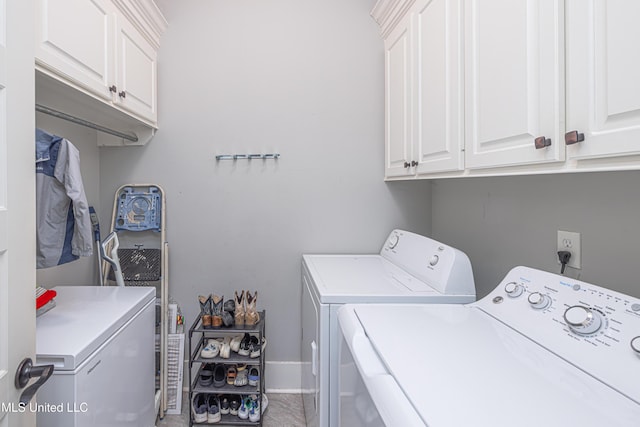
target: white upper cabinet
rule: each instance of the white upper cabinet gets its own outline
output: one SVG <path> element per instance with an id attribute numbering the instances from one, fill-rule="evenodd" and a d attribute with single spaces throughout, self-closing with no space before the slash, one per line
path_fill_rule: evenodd
<path id="1" fill-rule="evenodd" d="M 113 7 L 109 0 L 39 0 L 37 11 L 36 61 L 38 65 L 47 71 L 60 74 L 60 76 L 103 99 L 110 100 L 113 93 L 108 89 L 115 82 L 114 67 L 112 59 L 115 40 L 111 29 L 113 25 Z"/>
<path id="2" fill-rule="evenodd" d="M 463 169 L 461 109 L 461 45 L 459 5 L 462 1 L 432 0 L 420 0 L 403 4 L 411 7 L 385 36 L 385 149 L 385 177 L 412 176 L 416 174 L 446 171 L 457 171 Z M 381 22 L 393 22 L 395 10 L 378 10 L 377 19 Z"/>
<path id="3" fill-rule="evenodd" d="M 37 15 L 36 63 L 37 77 L 37 100 L 47 99 L 47 105 L 61 97 L 66 99 L 60 101 L 64 112 L 107 127 L 122 125 L 128 133 L 152 135 L 157 127 L 157 53 L 160 37 L 167 24 L 156 5 L 150 0 L 37 0 Z"/>
<path id="4" fill-rule="evenodd" d="M 379 0 L 371 13 L 381 27 L 386 44 L 387 114 L 387 161 L 384 176 L 389 179 L 501 175 L 608 170 L 640 169 L 640 61 L 635 53 L 640 39 L 640 3 L 636 0 Z M 397 46 L 399 33 L 408 38 L 404 43 L 409 58 L 390 55 L 389 46 Z"/>
<path id="5" fill-rule="evenodd" d="M 564 97 L 563 42 L 564 8 L 561 1 L 545 0 L 465 0 L 465 133 L 466 151 L 465 164 L 468 169 L 564 161 L 564 132 L 560 125 L 564 105 L 562 101 Z M 535 143 L 536 138 L 540 138 L 537 147 Z"/>
<path id="6" fill-rule="evenodd" d="M 411 126 L 410 116 L 411 112 L 411 91 L 412 93 L 410 64 L 411 36 L 410 20 L 408 16 L 404 21 L 400 23 L 385 41 L 385 141 L 385 172 L 386 176 L 402 176 L 408 174 L 412 155 Z"/>
<path id="7" fill-rule="evenodd" d="M 584 140 L 567 146 L 568 159 L 587 160 L 604 157 L 606 162 L 612 162 L 613 168 L 621 166 L 625 168 L 624 159 L 613 159 L 609 157 L 640 154 L 640 58 L 637 53 L 640 42 L 640 2 L 631 0 L 619 1 L 567 0 L 567 130 L 583 134 Z M 629 159 L 637 165 L 638 159 Z M 613 163 L 621 160 L 622 164 Z"/>
<path id="8" fill-rule="evenodd" d="M 118 89 L 116 100 L 121 107 L 131 112 L 155 122 L 157 121 L 157 53 L 153 46 L 125 19 L 119 18 L 116 22 L 116 52 L 117 74 L 116 85 Z"/>
<path id="9" fill-rule="evenodd" d="M 415 17 L 415 51 L 414 79 L 415 93 L 414 150 L 413 157 L 417 162 L 415 172 L 419 174 L 449 171 L 456 171 L 464 169 L 463 157 L 462 88 L 462 67 L 461 0 L 420 0 L 414 5 Z"/>

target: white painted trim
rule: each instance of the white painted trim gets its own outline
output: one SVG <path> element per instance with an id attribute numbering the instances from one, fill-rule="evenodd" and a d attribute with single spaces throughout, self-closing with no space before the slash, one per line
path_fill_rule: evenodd
<path id="1" fill-rule="evenodd" d="M 138 29 L 148 42 L 152 44 L 156 50 L 159 48 L 161 36 L 168 26 L 168 24 L 162 13 L 153 0 L 111 0 L 123 15 Z"/>
<path id="2" fill-rule="evenodd" d="M 267 393 L 286 393 L 297 394 L 301 393 L 301 362 L 285 361 L 266 361 L 266 385 L 265 389 Z M 184 370 L 185 374 L 183 382 L 183 391 L 189 391 L 188 377 L 189 361 L 185 360 Z"/>
<path id="3" fill-rule="evenodd" d="M 379 0 L 374 6 L 370 14 L 380 27 L 383 38 L 386 38 L 396 25 L 402 19 L 416 0 Z"/>

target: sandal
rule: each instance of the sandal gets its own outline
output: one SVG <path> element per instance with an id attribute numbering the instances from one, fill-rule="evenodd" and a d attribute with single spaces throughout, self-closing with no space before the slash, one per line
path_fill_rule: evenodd
<path id="1" fill-rule="evenodd" d="M 203 365 L 201 371 L 200 370 L 198 381 L 199 385 L 207 387 L 211 385 L 213 381 L 213 376 L 214 368 L 213 364 L 208 363 Z"/>
<path id="2" fill-rule="evenodd" d="M 239 387 L 244 386 L 248 384 L 248 373 L 247 366 L 243 364 L 244 365 L 238 365 L 237 370 L 237 375 L 234 382 L 234 385 Z"/>
<path id="3" fill-rule="evenodd" d="M 227 384 L 232 385 L 234 385 L 237 374 L 237 370 L 235 366 L 233 365 L 232 365 L 227 368 Z"/>
<path id="4" fill-rule="evenodd" d="M 218 364 L 214 366 L 213 375 L 213 386 L 218 388 L 224 386 L 226 379 L 227 374 L 226 372 L 226 368 L 224 364 Z"/>

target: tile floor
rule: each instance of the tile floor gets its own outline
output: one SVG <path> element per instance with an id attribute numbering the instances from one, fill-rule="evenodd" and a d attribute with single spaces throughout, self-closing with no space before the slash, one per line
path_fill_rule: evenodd
<path id="1" fill-rule="evenodd" d="M 267 409 L 264 414 L 263 427 L 306 427 L 301 394 L 289 394 L 267 393 L 269 403 Z M 164 419 L 160 421 L 155 425 L 158 427 L 188 427 L 190 408 L 188 402 L 188 395 L 186 392 L 183 396 L 182 415 L 166 415 Z"/>

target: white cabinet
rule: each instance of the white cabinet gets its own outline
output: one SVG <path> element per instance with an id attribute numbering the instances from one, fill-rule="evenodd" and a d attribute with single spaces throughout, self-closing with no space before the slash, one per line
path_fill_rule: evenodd
<path id="1" fill-rule="evenodd" d="M 101 101 L 103 112 L 96 115 L 117 116 L 129 116 L 153 128 L 157 127 L 157 53 L 160 35 L 166 26 L 166 22 L 153 2 L 148 0 L 38 0 L 37 14 L 36 69 L 41 73 L 91 98 Z"/>
<path id="2" fill-rule="evenodd" d="M 637 54 L 640 37 L 640 2 L 631 0 L 621 1 L 567 0 L 567 30 L 566 34 L 567 48 L 567 131 L 576 131 L 584 135 L 584 140 L 567 146 L 568 159 L 590 162 L 594 159 L 603 158 L 615 167 L 625 168 L 632 165 L 625 164 L 625 158 L 611 159 L 612 156 L 640 155 L 640 59 Z M 638 159 L 629 157 L 630 161 L 638 165 Z"/>
<path id="3" fill-rule="evenodd" d="M 640 34 L 640 1 L 626 0 L 380 0 L 371 13 L 381 26 L 386 48 L 387 131 L 385 140 L 387 147 L 386 179 L 502 175 L 609 170 L 640 169 L 640 66 L 636 52 Z M 407 58 L 390 55 L 389 46 L 395 46 L 400 33 L 406 37 Z M 410 70 L 400 72 L 402 63 Z"/>
<path id="4" fill-rule="evenodd" d="M 156 99 L 157 87 L 157 51 L 133 26 L 130 22 L 119 17 L 116 21 L 116 50 L 117 77 L 116 81 L 117 91 L 116 102 L 124 109 L 155 122 L 157 121 L 157 103 Z"/>
<path id="5" fill-rule="evenodd" d="M 108 88 L 114 84 L 113 53 L 115 40 L 113 36 L 113 7 L 109 0 L 38 0 L 37 14 L 36 62 L 42 69 L 54 73 L 105 100 L 111 100 L 112 93 Z"/>
<path id="6" fill-rule="evenodd" d="M 470 169 L 564 161 L 564 133 L 560 122 L 564 107 L 562 103 L 564 86 L 563 63 L 563 5 L 561 1 L 503 0 L 465 0 L 465 166 Z M 534 140 L 543 137 L 545 142 L 536 147 Z"/>
<path id="7" fill-rule="evenodd" d="M 435 0 L 418 0 L 385 39 L 385 105 L 386 141 L 385 177 L 411 176 L 415 174 L 462 169 L 461 132 L 461 86 L 460 59 L 461 51 L 459 1 Z"/>

